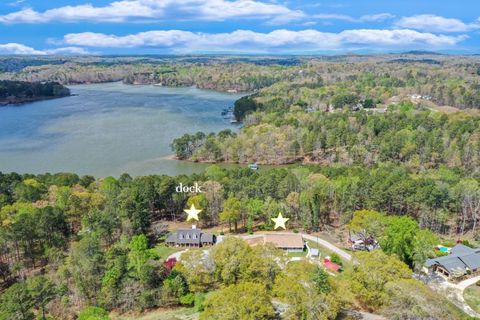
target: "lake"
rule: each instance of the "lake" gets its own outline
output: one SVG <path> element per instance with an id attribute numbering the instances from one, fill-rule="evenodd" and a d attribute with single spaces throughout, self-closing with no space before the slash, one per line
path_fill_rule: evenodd
<path id="1" fill-rule="evenodd" d="M 191 88 L 171 88 L 147 85 L 141 86 L 124 85 L 119 83 L 70 86 L 74 96 L 16 106 L 0 107 L 0 171 L 21 173 L 72 172 L 82 175 L 87 174 L 102 177 L 111 175 L 116 176 L 126 172 L 132 175 L 165 174 L 171 175 L 186 174 L 202 171 L 207 165 L 165 159 L 172 153 L 169 145 L 173 139 L 186 133 L 203 132 L 217 132 L 227 128 L 237 129 L 221 116 L 221 112 L 224 108 L 229 107 L 243 95 L 222 93 Z"/>

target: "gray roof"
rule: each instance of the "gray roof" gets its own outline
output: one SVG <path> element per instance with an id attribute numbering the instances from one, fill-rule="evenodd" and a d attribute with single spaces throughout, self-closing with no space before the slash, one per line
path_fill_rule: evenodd
<path id="1" fill-rule="evenodd" d="M 206 233 L 202 233 L 201 236 L 201 242 L 204 243 L 210 243 L 214 242 L 214 235 L 212 234 Z"/>
<path id="2" fill-rule="evenodd" d="M 471 270 L 475 270 L 479 268 L 480 268 L 480 251 L 475 253 L 469 254 L 465 256 L 460 257 L 460 258 Z"/>
<path id="3" fill-rule="evenodd" d="M 453 247 L 450 251 L 451 254 L 460 255 L 474 253 L 476 250 L 472 248 L 466 246 L 462 244 L 457 244 L 457 245 Z"/>
<path id="4" fill-rule="evenodd" d="M 465 270 L 466 269 L 475 270 L 480 268 L 480 248 L 474 249 L 468 247 L 461 244 L 459 244 L 452 248 L 450 254 L 446 256 L 428 259 L 425 264 L 428 268 L 434 265 L 439 265 L 445 268 L 447 271 L 452 272 L 457 269 Z"/>
<path id="5" fill-rule="evenodd" d="M 207 243 L 214 242 L 214 236 L 211 234 L 204 233 L 199 229 L 180 229 L 175 232 L 170 234 L 169 235 L 166 240 L 167 243 L 184 244 L 194 244 L 198 245 L 201 243 Z"/>

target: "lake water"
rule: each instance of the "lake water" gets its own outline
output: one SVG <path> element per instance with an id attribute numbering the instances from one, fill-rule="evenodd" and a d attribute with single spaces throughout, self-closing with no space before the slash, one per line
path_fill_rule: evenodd
<path id="1" fill-rule="evenodd" d="M 154 86 L 132 86 L 119 83 L 71 86 L 71 91 L 75 96 L 27 104 L 19 106 L 0 107 L 0 172 L 36 173 L 73 172 L 80 174 L 89 174 L 101 177 L 110 175 L 117 176 L 125 172 L 134 175 L 161 174 L 176 175 L 202 171 L 206 165 L 164 159 L 173 153 L 169 146 L 173 139 L 187 133 L 193 133 L 198 131 L 215 132 L 228 128 L 236 129 L 219 114 L 226 107 L 233 106 L 234 101 L 242 96 L 238 94 L 228 94 L 191 88 L 170 88 Z"/>

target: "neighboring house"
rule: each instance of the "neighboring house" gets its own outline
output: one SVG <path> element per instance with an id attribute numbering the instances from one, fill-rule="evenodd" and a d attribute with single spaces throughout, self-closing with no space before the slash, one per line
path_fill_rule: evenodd
<path id="1" fill-rule="evenodd" d="M 276 248 L 284 250 L 288 252 L 304 252 L 305 244 L 301 234 L 274 233 L 266 234 L 250 237 L 243 238 L 251 246 L 264 245 L 268 243 L 273 244 Z"/>
<path id="2" fill-rule="evenodd" d="M 284 250 L 288 252 L 303 252 L 305 245 L 301 234 L 288 234 L 275 233 L 271 234 L 264 234 L 264 244 L 268 243 L 272 243 L 277 248 Z"/>
<path id="3" fill-rule="evenodd" d="M 434 272 L 444 276 L 450 279 L 458 278 L 467 275 L 478 273 L 480 273 L 480 248 L 476 248 L 476 249 L 468 247 L 462 244 L 458 244 L 450 250 L 450 254 L 448 255 L 427 260 L 425 264 L 426 271 L 432 273 Z"/>
<path id="4" fill-rule="evenodd" d="M 379 244 L 377 240 L 371 235 L 366 236 L 368 235 L 367 234 L 364 230 L 364 232 L 360 232 L 356 234 L 350 234 L 348 242 L 350 245 L 352 250 L 356 250 L 371 251 L 375 249 L 379 248 Z"/>
<path id="5" fill-rule="evenodd" d="M 216 236 L 212 234 L 202 232 L 201 229 L 193 228 L 191 229 L 180 229 L 173 233 L 172 233 L 167 237 L 166 242 L 169 245 L 173 245 L 183 247 L 200 247 L 210 245 L 214 245 L 216 242 Z"/>

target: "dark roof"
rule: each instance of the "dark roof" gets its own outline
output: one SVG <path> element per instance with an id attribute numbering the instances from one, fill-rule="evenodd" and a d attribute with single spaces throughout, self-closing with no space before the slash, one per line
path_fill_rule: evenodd
<path id="1" fill-rule="evenodd" d="M 476 250 L 466 246 L 462 244 L 458 244 L 452 248 L 450 252 L 451 254 L 460 255 L 474 253 Z"/>
<path id="2" fill-rule="evenodd" d="M 204 233 L 199 229 L 180 229 L 175 232 L 169 235 L 166 240 L 167 243 L 184 244 L 194 244 L 198 245 L 201 243 L 209 243 L 214 242 L 214 237 L 212 234 Z"/>
<path id="3" fill-rule="evenodd" d="M 201 236 L 201 242 L 204 243 L 213 243 L 214 241 L 214 235 L 212 234 L 206 233 L 202 233 Z"/>
<path id="4" fill-rule="evenodd" d="M 465 256 L 460 257 L 460 258 L 471 270 L 475 270 L 479 268 L 480 268 L 480 252 L 476 252 Z"/>
<path id="5" fill-rule="evenodd" d="M 452 248 L 450 254 L 446 256 L 428 259 L 425 264 L 428 268 L 434 265 L 440 265 L 446 269 L 447 271 L 452 272 L 457 269 L 465 270 L 466 269 L 475 270 L 480 268 L 480 248 L 474 249 L 468 247 L 461 244 L 459 244 Z"/>

